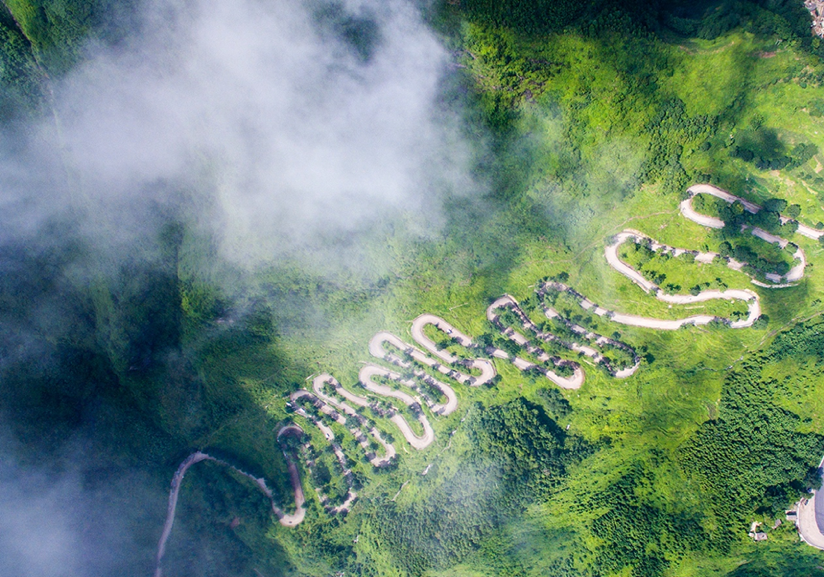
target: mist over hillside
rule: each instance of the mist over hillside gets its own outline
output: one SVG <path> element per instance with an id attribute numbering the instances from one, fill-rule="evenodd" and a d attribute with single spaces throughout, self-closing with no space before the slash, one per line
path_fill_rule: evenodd
<path id="1" fill-rule="evenodd" d="M 181 250 L 198 253 L 188 261 L 189 274 L 222 287 L 229 298 L 242 297 L 248 273 L 288 258 L 329 267 L 331 274 L 352 269 L 367 274 L 357 239 L 375 226 L 414 212 L 414 234 L 430 235 L 441 223 L 441 198 L 472 193 L 478 187 L 468 172 L 468 147 L 459 135 L 454 114 L 438 103 L 441 81 L 448 69 L 447 52 L 425 24 L 418 7 L 406 2 L 204 2 L 143 2 L 133 10 L 128 30 L 113 44 L 91 40 L 75 45 L 76 63 L 65 73 L 48 69 L 60 44 L 34 53 L 35 79 L 46 95 L 37 114 L 6 127 L 0 173 L 2 268 L 4 303 L 3 356 L 3 501 L 0 573 L 22 575 L 147 574 L 164 500 L 163 486 L 128 471 L 141 461 L 141 448 L 123 449 L 124 438 L 148 427 L 163 438 L 181 433 L 152 418 L 152 396 L 135 401 L 125 378 L 198 380 L 186 362 L 174 309 L 180 306 L 172 280 Z M 135 411 L 137 423 L 118 432 L 119 411 Z M 104 306 L 98 296 L 111 291 L 114 302 Z M 23 434 L 28 451 L 10 439 Z M 243 317 L 250 310 L 243 306 L 230 314 Z M 187 395 L 197 395 L 198 384 L 189 383 Z M 174 386 L 167 384 L 158 389 L 163 396 Z"/>
<path id="2" fill-rule="evenodd" d="M 49 87 L 53 94 L 41 125 L 27 128 L 32 137 L 27 148 L 17 154 L 10 169 L 24 180 L 6 188 L 6 202 L 21 200 L 18 191 L 38 190 L 34 196 L 46 205 L 39 211 L 7 212 L 7 218 L 41 222 L 66 205 L 89 219 L 85 233 L 104 235 L 96 245 L 127 243 L 146 236 L 147 213 L 182 210 L 184 215 L 220 240 L 223 256 L 245 265 L 258 263 L 332 235 L 366 230 L 374 220 L 405 211 L 420 212 L 432 227 L 439 221 L 438 199 L 447 193 L 465 193 L 474 186 L 467 172 L 467 151 L 447 110 L 438 107 L 438 86 L 447 67 L 446 51 L 422 21 L 418 8 L 408 3 L 305 4 L 244 2 L 149 3 L 142 7 L 141 35 L 128 37 L 112 49 L 91 45 L 81 63 Z M 35 165 L 59 183 L 50 187 L 26 181 Z"/>
<path id="3" fill-rule="evenodd" d="M 102 575 L 247 576 L 689 577 L 822 574 L 820 551 L 805 544 L 785 513 L 819 485 L 824 423 L 821 329 L 824 229 L 824 46 L 810 32 L 810 13 L 796 0 L 606 1 L 367 0 L 4 0 L 0 5 L 0 575 L 81 577 Z M 188 458 L 208 453 L 177 486 L 169 484 Z M 175 519 L 161 564 L 157 544 L 168 518 Z M 348 398 L 355 410 L 323 412 Z M 178 496 L 176 516 L 167 517 L 170 495 Z M 307 496 L 301 518 L 296 486 Z M 746 536 L 760 526 L 766 542 Z"/>

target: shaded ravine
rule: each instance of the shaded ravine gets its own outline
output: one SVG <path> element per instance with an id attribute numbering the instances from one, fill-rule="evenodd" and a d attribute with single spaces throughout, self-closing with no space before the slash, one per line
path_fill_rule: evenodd
<path id="1" fill-rule="evenodd" d="M 500 310 L 509 309 L 519 318 L 522 326 L 538 340 L 557 345 L 587 357 L 616 378 L 629 378 L 640 368 L 640 358 L 631 346 L 593 332 L 565 318 L 554 308 L 542 305 L 546 319 L 563 323 L 574 334 L 594 345 L 622 349 L 633 362 L 619 367 L 591 346 L 560 337 L 536 326 L 512 296 L 504 295 L 493 302 L 486 311 L 487 320 L 506 337 L 539 361 L 539 365 L 493 346 L 481 345 L 439 316 L 424 313 L 412 321 L 411 336 L 419 348 L 386 331 L 378 332 L 369 342 L 369 354 L 399 369 L 393 370 L 366 362 L 359 372 L 359 383 L 368 396 L 352 393 L 327 372 L 312 378 L 312 391 L 301 389 L 292 394 L 288 406 L 294 413 L 314 425 L 331 444 L 350 484 L 350 490 L 343 504 L 325 509 L 331 514 L 347 512 L 356 499 L 345 457 L 331 429 L 321 421 L 323 415 L 347 429 L 357 441 L 374 468 L 392 465 L 397 455 L 396 445 L 386 439 L 372 421 L 361 413 L 366 409 L 392 423 L 412 449 L 424 450 L 435 441 L 435 431 L 422 407 L 426 406 L 433 416 L 446 416 L 458 409 L 458 397 L 451 385 L 430 374 L 427 370 L 439 373 L 459 384 L 475 387 L 495 382 L 497 372 L 491 359 L 507 360 L 521 371 L 538 371 L 561 388 L 578 389 L 585 383 L 585 373 L 578 363 L 551 355 L 526 337 L 500 321 Z M 669 251 L 675 256 L 688 252 L 696 256 L 696 262 L 711 262 L 717 255 L 663 245 L 637 230 L 624 230 L 606 244 L 604 255 L 609 266 L 658 299 L 673 304 L 688 304 L 717 299 L 740 300 L 747 303 L 749 313 L 745 319 L 734 320 L 708 315 L 695 315 L 674 321 L 619 313 L 599 306 L 565 284 L 546 280 L 539 283 L 536 292 L 542 298 L 552 291 L 568 293 L 585 310 L 616 323 L 658 330 L 674 330 L 686 325 L 700 326 L 717 320 L 734 329 L 751 327 L 761 314 L 759 295 L 749 289 L 709 290 L 693 295 L 669 295 L 618 257 L 618 249 L 623 242 L 649 242 L 653 250 Z M 253 480 L 270 499 L 273 511 L 283 526 L 293 527 L 301 523 L 305 515 L 303 490 L 297 464 L 284 450 L 295 500 L 295 514 L 287 515 L 277 507 L 265 482 L 205 453 L 195 452 L 182 463 L 173 477 L 167 518 L 158 548 L 156 577 L 161 575 L 160 565 L 173 522 L 180 484 L 189 467 L 203 460 L 210 460 L 228 467 Z M 740 200 L 748 211 L 757 213 L 760 207 L 709 185 L 695 185 L 689 189 L 690 198 L 681 203 L 681 214 L 704 227 L 719 228 L 720 220 L 697 213 L 692 209 L 691 200 L 696 193 L 708 193 L 730 202 Z M 428 325 L 443 333 L 448 341 L 478 355 L 461 358 L 435 343 L 424 331 Z M 420 433 L 416 432 L 392 400 L 402 403 L 418 422 Z M 782 280 L 799 280 L 807 263 L 802 253 L 800 260 L 804 266 L 795 267 Z M 303 430 L 294 424 L 281 429 L 278 435 L 304 435 Z M 800 225 L 798 232 L 811 238 L 819 238 L 824 232 Z M 789 242 L 757 229 L 768 242 Z M 746 265 L 727 258 L 727 267 L 740 271 Z M 752 279 L 753 283 L 766 288 L 780 288 L 788 285 L 761 283 Z M 369 437 L 382 449 L 382 456 L 372 449 Z M 309 402 L 318 415 L 310 414 L 302 403 Z M 572 375 L 566 376 L 554 372 L 562 368 Z M 378 402 L 375 397 L 388 400 Z"/>

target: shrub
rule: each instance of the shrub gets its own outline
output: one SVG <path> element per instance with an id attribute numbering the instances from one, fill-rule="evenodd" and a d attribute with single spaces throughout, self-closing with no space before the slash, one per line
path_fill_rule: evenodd
<path id="1" fill-rule="evenodd" d="M 769 316 L 762 313 L 755 321 L 753 325 L 753 329 L 765 329 L 769 322 Z"/>
<path id="2" fill-rule="evenodd" d="M 778 198 L 771 198 L 766 201 L 763 206 L 764 210 L 768 212 L 779 213 L 783 212 L 787 208 L 788 204 L 786 200 Z"/>
<path id="3" fill-rule="evenodd" d="M 787 209 L 784 214 L 789 218 L 796 219 L 800 216 L 801 212 L 801 206 L 797 204 L 791 204 Z"/>

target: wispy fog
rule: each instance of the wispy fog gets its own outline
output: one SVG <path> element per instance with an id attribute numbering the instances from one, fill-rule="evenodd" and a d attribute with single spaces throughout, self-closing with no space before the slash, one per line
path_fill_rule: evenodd
<path id="1" fill-rule="evenodd" d="M 87 577 L 118 574 L 149 574 L 153 543 L 144 537 L 135 540 L 133 528 L 151 523 L 153 513 L 161 512 L 162 507 L 126 507 L 122 505 L 142 502 L 151 503 L 163 497 L 156 492 L 149 495 L 145 476 L 139 471 L 117 474 L 102 469 L 95 475 L 81 472 L 84 458 L 82 444 L 68 442 L 57 461 L 39 461 L 30 458 L 24 463 L 8 455 L 15 452 L 14 443 L 4 430 L 0 429 L 0 513 L 0 574 L 21 577 Z M 135 559 L 142 564 L 135 566 Z"/>
<path id="2" fill-rule="evenodd" d="M 472 185 L 466 170 L 466 147 L 457 136 L 454 120 L 437 108 L 438 89 L 447 65 L 445 49 L 422 21 L 418 8 L 410 2 L 367 0 L 342 3 L 248 0 L 198 0 L 190 2 L 159 2 L 146 9 L 145 31 L 123 48 L 96 53 L 69 78 L 55 87 L 55 100 L 60 133 L 56 140 L 50 120 L 41 131 L 47 143 L 65 146 L 62 159 L 70 173 L 74 202 L 93 207 L 89 234 L 103 233 L 101 244 L 146 233 L 147 217 L 144 211 L 148 198 L 156 202 L 152 210 L 180 204 L 219 237 L 224 257 L 249 266 L 319 240 L 366 229 L 378 218 L 384 219 L 404 211 L 417 213 L 428 226 L 437 226 L 440 199 L 445 192 L 465 192 Z"/>
<path id="3" fill-rule="evenodd" d="M 213 240 L 219 260 L 247 270 L 299 252 L 320 254 L 338 266 L 371 228 L 395 219 L 419 223 L 416 234 L 439 228 L 444 197 L 476 189 L 468 170 L 469 146 L 459 135 L 456 118 L 438 102 L 449 56 L 411 0 L 347 0 L 340 2 L 289 0 L 159 0 L 146 3 L 134 34 L 114 47 L 90 43 L 83 61 L 63 77 L 48 80 L 52 95 L 40 118 L 4 130 L 0 146 L 0 249 L 0 294 L 10 286 L 21 305 L 6 311 L 0 335 L 9 348 L 0 352 L 0 400 L 17 396 L 2 390 L 2 376 L 24 365 L 48 381 L 50 348 L 63 339 L 64 348 L 101 346 L 101 320 L 65 295 L 91 290 L 101 269 L 122 275 L 124 263 L 142 259 L 148 264 L 162 224 L 172 219 Z M 12 444 L 0 443 L 0 575 L 66 576 L 141 574 L 145 567 L 124 567 L 136 557 L 150 563 L 144 518 L 138 546 L 132 532 L 137 523 L 122 511 L 153 516 L 159 536 L 165 502 L 157 484 L 134 480 L 96 490 L 87 484 L 104 457 L 70 453 L 66 469 L 18 464 Z M 90 318 L 91 333 L 73 337 L 72 318 Z M 62 386 L 75 389 L 96 376 L 73 375 Z M 93 257 L 75 262 L 74 241 Z M 83 430 L 93 435 L 95 423 L 83 423 Z M 131 289 L 139 303 L 140 287 Z M 333 241 L 344 238 L 348 249 Z"/>

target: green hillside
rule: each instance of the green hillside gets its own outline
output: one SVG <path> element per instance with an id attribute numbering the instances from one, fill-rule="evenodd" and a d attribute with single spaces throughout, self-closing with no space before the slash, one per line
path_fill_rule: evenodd
<path id="1" fill-rule="evenodd" d="M 307 498 L 306 519 L 294 528 L 280 525 L 267 499 L 248 479 L 208 461 L 186 473 L 164 564 L 165 575 L 249 575 L 709 577 L 824 575 L 824 553 L 802 543 L 783 512 L 820 482 L 816 470 L 824 453 L 824 244 L 790 229 L 824 223 L 824 45 L 810 34 L 809 14 L 800 1 L 648 2 L 533 2 L 462 0 L 419 8 L 451 56 L 438 104 L 459 114 L 480 191 L 475 196 L 446 195 L 442 227 L 426 235 L 415 234 L 416 213 L 375 223 L 359 240 L 363 269 L 326 271 L 324 257 L 284 259 L 248 272 L 222 262 L 187 205 L 166 214 L 160 232 L 118 262 L 103 260 L 64 214 L 29 234 L 0 243 L 0 349 L 0 412 L 14 441 L 12 453 L 22 467 L 53 459 L 56 469 L 68 466 L 67 439 L 81 439 L 83 457 L 76 473 L 96 499 L 95 482 L 140 477 L 140 490 L 123 490 L 110 508 L 132 527 L 132 543 L 115 565 L 120 576 L 152 572 L 171 476 L 187 454 L 201 449 L 267 482 L 278 508 L 295 508 L 279 428 L 293 421 L 305 430 L 322 466 L 312 471 L 293 448 Z M 629 244 L 621 258 L 671 291 L 746 289 L 756 293 L 764 316 L 750 328 L 735 329 L 721 321 L 669 331 L 622 324 L 582 309 L 568 294 L 552 297 L 561 316 L 637 350 L 640 367 L 628 378 L 616 378 L 587 358 L 560 345 L 543 349 L 581 367 L 587 378 L 579 389 L 560 389 L 541 374 L 492 358 L 499 379 L 477 388 L 461 385 L 431 368 L 421 369 L 453 386 L 459 409 L 441 417 L 426 408 L 436 440 L 421 452 L 410 448 L 390 421 L 364 409 L 363 415 L 399 449 L 392 467 L 373 468 L 345 425 L 330 425 L 344 450 L 358 497 L 347 515 L 328 515 L 316 487 L 343 501 L 346 478 L 322 432 L 287 404 L 293 391 L 311 386 L 306 378 L 327 371 L 352 393 L 366 394 L 357 384 L 372 336 L 388 330 L 411 345 L 410 321 L 424 313 L 436 314 L 473 338 L 526 357 L 487 320 L 486 308 L 503 293 L 514 296 L 534 322 L 547 322 L 535 292 L 541 280 L 558 279 L 596 304 L 615 312 L 671 321 L 695 314 L 744 319 L 747 305 L 722 299 L 688 306 L 658 300 L 610 266 L 603 256 L 610 237 L 630 228 L 670 246 L 737 257 L 753 265 L 745 270 L 658 255 Z M 83 62 L 89 42 L 114 47 L 128 38 L 140 3 L 6 0 L 0 8 L 0 117 L 7 135 L 52 114 L 50 86 Z M 709 183 L 766 208 L 757 224 L 787 239 L 806 254 L 805 276 L 789 288 L 759 287 L 750 282 L 794 266 L 793 254 L 729 226 L 713 230 L 683 217 L 678 206 L 695 183 Z M 696 201 L 697 212 L 731 221 L 733 208 L 711 198 Z M 752 521 L 762 521 L 768 540 L 756 543 L 747 536 Z M 446 350 L 471 358 L 484 355 L 445 338 Z M 793 216 L 796 225 L 776 223 L 778 213 Z M 418 431 L 413 409 L 399 409 Z M 38 351 L 38 360 L 12 351 Z"/>

